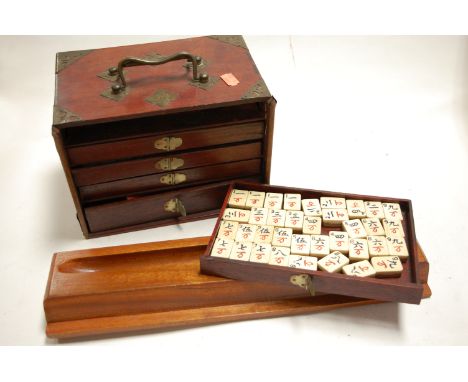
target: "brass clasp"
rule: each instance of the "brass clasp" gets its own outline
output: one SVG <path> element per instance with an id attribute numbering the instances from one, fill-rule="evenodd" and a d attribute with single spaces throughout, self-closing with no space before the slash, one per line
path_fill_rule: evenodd
<path id="1" fill-rule="evenodd" d="M 160 182 L 163 184 L 170 185 L 174 185 L 185 182 L 187 179 L 186 175 L 182 173 L 169 173 L 171 174 L 167 174 L 160 177 Z"/>
<path id="2" fill-rule="evenodd" d="M 186 216 L 186 210 L 183 204 L 178 198 L 175 198 L 168 201 L 164 204 L 164 210 L 168 212 L 174 212 L 178 213 L 182 216 Z"/>
<path id="3" fill-rule="evenodd" d="M 315 289 L 312 278 L 310 275 L 304 274 L 300 274 L 298 275 L 294 275 L 290 277 L 290 281 L 292 284 L 300 287 L 307 290 L 311 296 L 315 296 Z"/>
<path id="4" fill-rule="evenodd" d="M 182 138 L 178 137 L 164 137 L 154 142 L 154 147 L 157 149 L 166 151 L 170 151 L 174 150 L 180 146 L 181 146 L 183 142 Z"/>
<path id="5" fill-rule="evenodd" d="M 155 163 L 155 168 L 158 169 L 158 168 L 164 170 L 174 170 L 184 165 L 184 160 L 180 158 L 176 158 L 172 157 L 174 158 L 165 158 Z"/>

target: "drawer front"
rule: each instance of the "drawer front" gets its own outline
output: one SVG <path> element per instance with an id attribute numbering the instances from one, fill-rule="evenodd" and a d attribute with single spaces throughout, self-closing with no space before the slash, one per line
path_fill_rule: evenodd
<path id="1" fill-rule="evenodd" d="M 191 185 L 205 183 L 211 183 L 222 180 L 254 175 L 261 173 L 261 159 L 254 159 L 217 165 L 194 168 L 190 169 L 128 179 L 82 187 L 79 190 L 81 199 L 86 202 L 125 196 L 146 192 L 157 191 L 179 187 L 182 185 Z"/>
<path id="2" fill-rule="evenodd" d="M 175 170 L 180 171 L 184 169 L 218 164 L 238 161 L 262 157 L 262 142 L 253 142 L 255 143 L 244 144 L 186 153 L 170 154 L 163 156 L 157 156 L 145 159 L 120 162 L 104 165 L 89 167 L 79 168 L 72 170 L 73 175 L 75 182 L 78 187 L 114 181 L 122 179 L 166 172 L 169 170 Z"/>
<path id="3" fill-rule="evenodd" d="M 264 121 L 210 128 L 179 131 L 173 131 L 169 134 L 161 134 L 142 138 L 125 140 L 114 142 L 84 146 L 72 147 L 67 150 L 70 166 L 84 165 L 144 156 L 212 146 L 252 140 L 259 140 L 263 138 L 264 132 Z"/>
<path id="4" fill-rule="evenodd" d="M 171 201 L 178 199 L 183 205 L 187 214 L 187 220 L 189 220 L 191 215 L 208 211 L 219 210 L 224 200 L 230 182 L 224 182 L 207 186 L 188 188 L 180 190 L 111 203 L 85 208 L 85 214 L 88 224 L 91 233 L 115 229 L 157 221 L 168 220 L 170 224 L 176 224 L 184 221 L 184 217 L 180 218 L 180 213 L 169 210 L 171 206 Z"/>

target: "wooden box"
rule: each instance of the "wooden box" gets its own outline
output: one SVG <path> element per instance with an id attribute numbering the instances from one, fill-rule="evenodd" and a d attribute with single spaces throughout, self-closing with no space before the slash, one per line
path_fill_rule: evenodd
<path id="1" fill-rule="evenodd" d="M 53 258 L 44 299 L 44 307 L 47 324 L 46 333 L 50 338 L 71 338 L 138 331 L 174 329 L 216 323 L 317 312 L 346 307 L 378 303 L 379 301 L 339 295 L 319 295 L 312 297 L 303 289 L 290 284 L 270 283 L 255 281 L 241 281 L 200 274 L 199 258 L 205 252 L 210 237 L 197 238 L 56 253 Z M 431 292 L 427 284 L 429 265 L 419 246 L 417 248 L 420 281 L 424 289 L 423 297 L 429 297 Z"/>
<path id="2" fill-rule="evenodd" d="M 270 94 L 251 57 L 242 36 L 210 36 L 180 40 L 101 49 L 58 53 L 56 63 L 56 89 L 54 109 L 53 135 L 74 201 L 82 231 L 87 238 L 216 216 L 228 187 L 228 181 L 240 179 L 269 183 L 275 101 Z"/>
<path id="3" fill-rule="evenodd" d="M 423 294 L 423 289 L 418 262 L 417 248 L 411 200 L 333 192 L 264 185 L 240 182 L 233 182 L 227 194 L 221 212 L 213 232 L 212 238 L 205 253 L 201 258 L 201 269 L 202 273 L 214 275 L 247 281 L 268 282 L 286 286 L 293 284 L 302 286 L 312 293 L 329 293 L 363 298 L 419 304 Z M 322 197 L 333 197 L 392 203 L 399 203 L 403 217 L 403 227 L 406 234 L 405 240 L 409 255 L 407 261 L 403 263 L 403 270 L 401 275 L 396 278 L 383 279 L 349 276 L 339 273 L 330 273 L 318 270 L 307 270 L 283 266 L 279 266 L 211 256 L 213 246 L 232 189 L 279 193 L 284 194 L 288 193 L 301 194 L 302 199 L 314 199 Z M 336 228 L 322 227 L 322 234 L 327 234 Z"/>

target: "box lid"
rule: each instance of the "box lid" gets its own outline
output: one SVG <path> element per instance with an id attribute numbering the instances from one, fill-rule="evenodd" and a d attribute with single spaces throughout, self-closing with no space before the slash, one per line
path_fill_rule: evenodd
<path id="1" fill-rule="evenodd" d="M 239 281 L 230 279 L 204 275 L 199 272 L 199 258 L 205 251 L 210 237 L 201 237 L 160 242 L 136 244 L 57 253 L 52 260 L 49 277 L 44 299 L 44 306 L 47 323 L 47 336 L 55 338 L 68 338 L 154 329 L 168 329 L 260 318 L 284 316 L 323 311 L 345 307 L 379 303 L 379 301 L 346 296 L 326 295 L 310 297 L 304 289 L 295 286 L 271 283 Z M 430 297 L 431 291 L 427 284 L 429 265 L 422 251 L 417 247 L 421 281 L 424 285 L 424 297 Z"/>
<path id="2" fill-rule="evenodd" d="M 53 124 L 58 128 L 161 114 L 177 111 L 198 109 L 263 100 L 271 96 L 263 80 L 258 71 L 242 36 L 208 36 L 170 41 L 99 49 L 64 52 L 58 53 L 56 59 L 56 86 Z M 225 74 L 231 74 L 234 78 L 232 82 L 220 78 Z M 123 80 L 117 71 L 108 69 L 118 67 L 120 62 Z M 113 85 L 117 85 L 121 88 L 112 90 Z M 197 62 L 194 70 L 192 60 Z"/>

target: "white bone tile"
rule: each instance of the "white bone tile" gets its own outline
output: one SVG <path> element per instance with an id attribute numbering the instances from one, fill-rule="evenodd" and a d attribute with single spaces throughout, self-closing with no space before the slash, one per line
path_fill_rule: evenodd
<path id="1" fill-rule="evenodd" d="M 320 217 L 310 216 L 304 216 L 303 225 L 302 230 L 303 234 L 317 235 L 321 234 L 321 230 L 322 222 Z"/>
<path id="2" fill-rule="evenodd" d="M 376 273 L 374 269 L 368 260 L 363 260 L 355 263 L 349 264 L 343 267 L 342 270 L 343 273 L 349 276 L 368 277 L 374 277 Z"/>
<path id="3" fill-rule="evenodd" d="M 346 256 L 339 252 L 335 251 L 319 260 L 318 263 L 318 268 L 323 271 L 331 273 L 336 273 L 340 271 L 344 265 L 349 264 L 349 260 Z"/>

